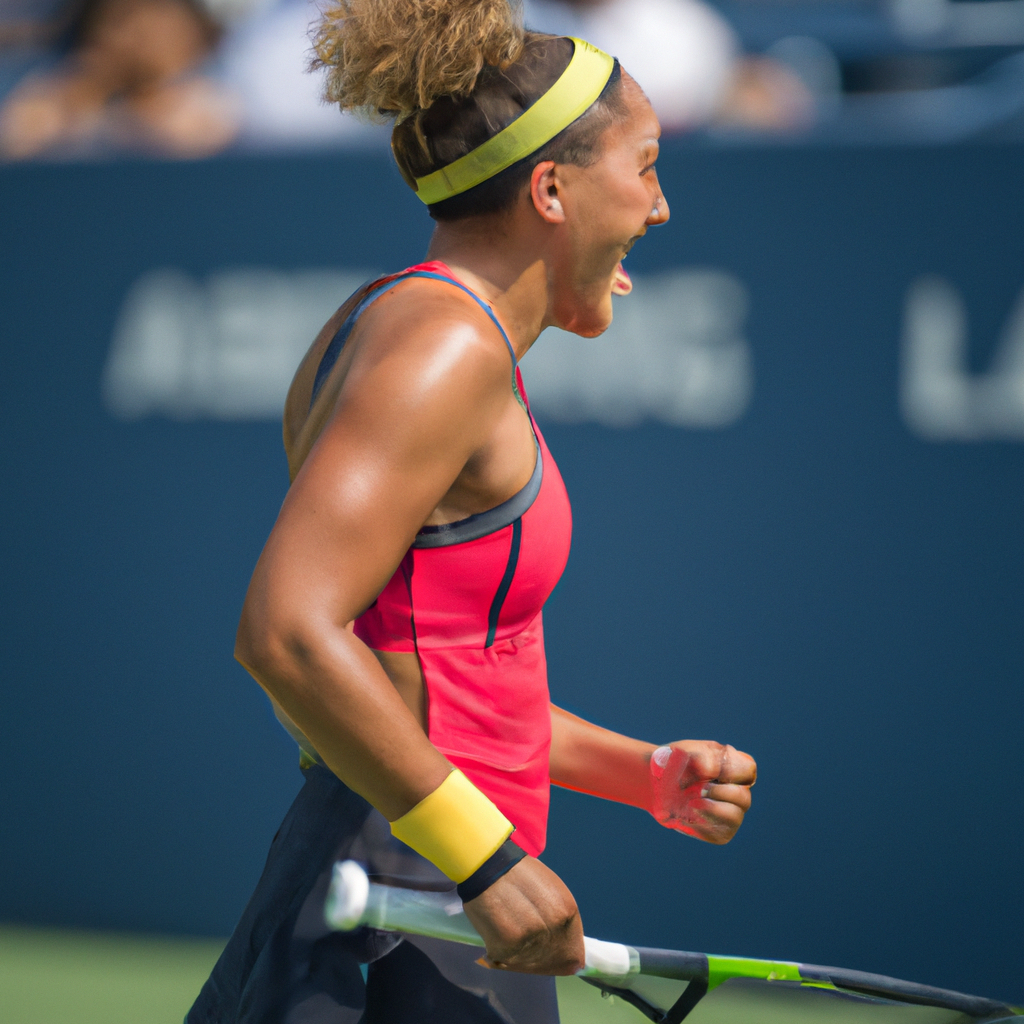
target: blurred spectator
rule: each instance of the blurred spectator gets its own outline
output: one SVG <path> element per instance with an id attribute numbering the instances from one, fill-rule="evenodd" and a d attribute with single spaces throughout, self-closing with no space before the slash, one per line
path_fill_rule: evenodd
<path id="1" fill-rule="evenodd" d="M 812 101 L 800 78 L 778 61 L 768 58 L 743 58 L 736 35 L 726 20 L 702 0 L 525 0 L 526 25 L 537 30 L 583 36 L 620 57 L 627 69 L 642 69 L 638 76 L 668 131 L 684 130 L 715 122 L 771 129 L 799 127 L 811 120 Z M 314 0 L 281 0 L 255 17 L 239 21 L 227 32 L 220 55 L 220 74 L 241 98 L 241 145 L 257 148 L 387 143 L 382 130 L 320 103 L 320 77 L 306 72 L 310 54 L 309 32 L 319 12 Z"/>
<path id="2" fill-rule="evenodd" d="M 368 124 L 321 101 L 322 75 L 307 72 L 311 54 L 310 31 L 318 15 L 316 3 L 311 0 L 283 0 L 261 15 L 239 22 L 227 34 L 222 47 L 220 65 L 223 78 L 242 98 L 240 143 L 246 147 L 265 148 L 353 145 L 377 140 L 386 148 L 389 133 L 381 127 Z"/>
<path id="3" fill-rule="evenodd" d="M 1024 0 L 853 0 L 844 5 L 791 2 L 757 4 L 739 0 L 716 0 L 731 20 L 705 0 L 524 0 L 526 24 L 536 30 L 583 36 L 617 56 L 645 88 L 668 133 L 705 129 L 711 136 L 729 138 L 736 130 L 792 137 L 813 128 L 819 141 L 950 142 L 969 137 L 1020 137 L 1024 125 Z M 306 72 L 318 0 L 0 0 L 0 158 L 91 156 L 116 148 L 180 157 L 202 157 L 232 146 L 258 150 L 386 145 L 386 132 L 320 102 L 320 76 Z"/>
<path id="4" fill-rule="evenodd" d="M 764 130 L 790 130 L 808 126 L 813 119 L 814 103 L 802 80 L 785 64 L 770 57 L 743 57 L 737 35 L 721 14 L 703 0 L 525 0 L 526 25 L 539 31 L 558 32 L 583 37 L 618 57 L 645 90 L 667 131 L 683 131 L 714 123 Z"/>
<path id="5" fill-rule="evenodd" d="M 52 70 L 28 75 L 10 94 L 0 112 L 0 155 L 16 160 L 48 152 L 84 151 L 109 143 L 139 147 L 175 156 L 194 157 L 216 152 L 232 141 L 238 130 L 237 104 L 231 93 L 201 69 L 222 33 L 218 23 L 193 0 L 88 0 L 74 18 L 69 52 Z"/>
<path id="6" fill-rule="evenodd" d="M 0 44 L 65 41 L 66 54 L 53 65 L 23 77 L 0 110 L 0 156 L 15 160 L 40 155 L 89 155 L 113 146 L 182 157 L 205 157 L 233 144 L 259 149 L 384 144 L 381 130 L 320 103 L 320 76 L 307 74 L 310 29 L 318 14 L 315 0 L 76 0 L 24 0 L 0 0 L 16 16 L 0 20 Z M 525 0 L 526 24 L 541 31 L 581 35 L 617 56 L 642 83 L 668 132 L 710 125 L 775 130 L 799 129 L 813 122 L 815 103 L 807 78 L 784 57 L 745 57 L 732 26 L 704 0 Z"/>
<path id="7" fill-rule="evenodd" d="M 75 12 L 73 8 L 67 6 L 63 0 L 0 0 L 0 50 L 12 47 L 27 47 L 52 44 L 70 28 Z"/>

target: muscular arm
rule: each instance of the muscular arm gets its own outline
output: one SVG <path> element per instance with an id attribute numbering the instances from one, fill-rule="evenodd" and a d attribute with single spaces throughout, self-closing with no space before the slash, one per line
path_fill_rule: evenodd
<path id="1" fill-rule="evenodd" d="M 368 648 L 346 627 L 372 602 L 394 571 L 419 529 L 487 438 L 507 400 L 508 357 L 449 296 L 439 299 L 430 291 L 414 302 L 393 301 L 370 308 L 359 325 L 361 336 L 374 341 L 357 349 L 330 418 L 297 474 L 254 573 L 245 602 L 237 640 L 236 655 L 316 747 L 330 769 L 393 821 L 442 783 L 451 766 L 431 744 Z"/>
<path id="2" fill-rule="evenodd" d="M 710 741 L 680 741 L 658 748 L 654 744 L 636 740 L 595 725 L 552 705 L 552 739 L 549 776 L 554 784 L 646 810 L 664 825 L 716 845 L 728 842 L 737 831 L 750 804 L 750 788 L 756 780 L 756 766 L 752 758 L 730 746 Z"/>

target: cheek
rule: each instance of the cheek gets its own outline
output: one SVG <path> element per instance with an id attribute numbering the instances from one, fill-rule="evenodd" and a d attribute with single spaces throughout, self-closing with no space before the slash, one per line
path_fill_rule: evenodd
<path id="1" fill-rule="evenodd" d="M 629 205 L 630 216 L 634 219 L 634 223 L 644 224 L 650 217 L 658 193 L 656 188 L 652 188 L 641 178 L 638 187 L 630 190 Z"/>
<path id="2" fill-rule="evenodd" d="M 652 182 L 648 175 L 641 178 L 635 159 L 631 159 L 628 163 L 617 165 L 601 182 L 602 197 L 598 201 L 599 207 L 616 213 L 616 219 L 620 224 L 628 220 L 635 234 L 635 219 L 639 216 L 642 221 L 646 219 L 653 204 L 654 191 L 651 187 Z"/>
<path id="3" fill-rule="evenodd" d="M 632 212 L 638 201 L 633 189 L 623 187 L 621 183 L 613 180 L 596 183 L 579 199 L 576 233 L 579 240 L 592 250 L 608 244 L 625 230 L 625 225 L 633 221 Z M 629 231 L 627 237 L 633 235 L 635 231 Z"/>

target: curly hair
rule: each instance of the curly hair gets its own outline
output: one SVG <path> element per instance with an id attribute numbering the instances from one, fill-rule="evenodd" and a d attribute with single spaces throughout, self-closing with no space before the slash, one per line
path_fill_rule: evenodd
<path id="1" fill-rule="evenodd" d="M 313 37 L 315 55 L 310 68 L 326 70 L 324 99 L 375 120 L 393 120 L 392 151 L 404 179 L 415 189 L 415 179 L 455 161 L 507 127 L 552 86 L 568 66 L 574 51 L 570 39 L 524 31 L 518 0 L 331 0 Z M 534 154 L 470 190 L 428 207 L 431 217 L 449 220 L 510 209 L 527 181 L 533 166 L 541 160 L 587 165 L 597 158 L 600 135 L 611 120 L 622 112 L 619 68 L 617 62 L 607 87 L 589 111 Z"/>
<path id="2" fill-rule="evenodd" d="M 470 95 L 485 64 L 505 69 L 522 54 L 524 35 L 520 10 L 507 0 L 333 0 L 325 10 L 313 41 L 315 56 L 312 67 L 327 69 L 325 98 L 343 108 L 391 116 L 401 120 L 416 111 L 428 109 L 440 96 L 458 98 Z"/>

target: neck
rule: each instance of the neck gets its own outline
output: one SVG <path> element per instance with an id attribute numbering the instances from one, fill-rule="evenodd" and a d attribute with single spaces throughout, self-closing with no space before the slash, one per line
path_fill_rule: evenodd
<path id="1" fill-rule="evenodd" d="M 492 305 L 507 330 L 518 359 L 523 356 L 550 321 L 549 273 L 542 239 L 538 239 L 533 230 L 522 230 L 516 225 L 517 217 L 498 215 L 437 223 L 426 258 L 443 262 L 464 282 Z"/>

